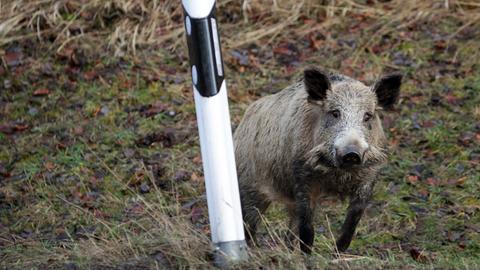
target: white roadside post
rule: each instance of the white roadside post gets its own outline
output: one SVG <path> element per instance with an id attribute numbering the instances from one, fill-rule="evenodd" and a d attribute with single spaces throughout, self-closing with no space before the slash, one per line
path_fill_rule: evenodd
<path id="1" fill-rule="evenodd" d="M 215 249 L 215 263 L 222 268 L 228 267 L 229 263 L 245 260 L 247 256 L 235 161 L 231 127 L 222 58 L 215 14 L 215 0 L 182 0 L 185 16 L 185 27 L 188 45 L 199 134 L 206 188 L 209 217 L 212 239 Z"/>

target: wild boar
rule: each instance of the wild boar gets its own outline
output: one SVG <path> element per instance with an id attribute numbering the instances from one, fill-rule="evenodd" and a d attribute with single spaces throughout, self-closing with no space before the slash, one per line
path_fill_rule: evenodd
<path id="1" fill-rule="evenodd" d="M 303 79 L 275 94 L 261 98 L 249 106 L 234 135 L 235 150 L 243 215 L 247 239 L 254 238 L 260 215 L 266 211 L 272 201 L 278 201 L 285 204 L 290 217 L 290 228 L 300 240 L 300 247 L 303 252 L 310 253 L 314 238 L 313 219 L 314 208 L 317 202 L 327 195 L 349 200 L 348 210 L 336 244 L 339 251 L 346 251 L 354 235 L 356 227 L 371 197 L 379 169 L 387 162 L 387 149 L 386 140 L 379 116 L 381 111 L 391 109 L 398 99 L 402 78 L 401 74 L 392 74 L 383 76 L 370 87 L 359 81 L 343 75 L 327 72 L 314 68 L 304 70 Z"/>

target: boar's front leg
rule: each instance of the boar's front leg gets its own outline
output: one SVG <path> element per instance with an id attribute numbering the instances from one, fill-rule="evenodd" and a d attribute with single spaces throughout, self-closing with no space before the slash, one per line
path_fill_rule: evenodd
<path id="1" fill-rule="evenodd" d="M 336 242 L 337 249 L 341 252 L 345 251 L 349 246 L 354 235 L 357 226 L 360 220 L 367 205 L 368 201 L 364 199 L 357 198 L 353 198 L 350 202 L 347 212 L 345 220 L 342 226 L 340 236 Z"/>
<path id="2" fill-rule="evenodd" d="M 295 191 L 295 210 L 298 223 L 297 223 L 300 242 L 300 247 L 303 252 L 310 254 L 311 252 L 314 239 L 313 218 L 313 211 L 311 207 L 311 203 L 309 195 L 306 184 L 297 184 Z"/>

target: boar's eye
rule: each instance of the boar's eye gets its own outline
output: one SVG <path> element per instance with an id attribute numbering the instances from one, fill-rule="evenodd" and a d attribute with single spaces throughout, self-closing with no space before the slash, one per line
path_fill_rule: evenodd
<path id="1" fill-rule="evenodd" d="M 364 119 L 364 122 L 366 122 L 370 121 L 373 116 L 372 113 L 366 112 L 368 113 L 365 113 L 364 117 L 363 121 Z"/>
<path id="2" fill-rule="evenodd" d="M 330 110 L 332 111 L 327 112 L 335 118 L 339 118 L 340 116 L 340 111 L 338 110 Z"/>

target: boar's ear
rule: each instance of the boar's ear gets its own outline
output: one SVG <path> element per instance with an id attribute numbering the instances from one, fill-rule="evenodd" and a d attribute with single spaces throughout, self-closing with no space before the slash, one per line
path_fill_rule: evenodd
<path id="1" fill-rule="evenodd" d="M 397 101 L 399 96 L 401 83 L 402 79 L 402 75 L 398 73 L 392 73 L 394 74 L 385 75 L 378 80 L 373 87 L 373 91 L 376 93 L 379 105 L 386 109 L 391 109 Z"/>
<path id="2" fill-rule="evenodd" d="M 314 68 L 309 68 L 304 71 L 304 78 L 305 88 L 311 98 L 315 100 L 323 100 L 326 96 L 327 90 L 331 87 L 328 75 L 324 72 Z"/>

